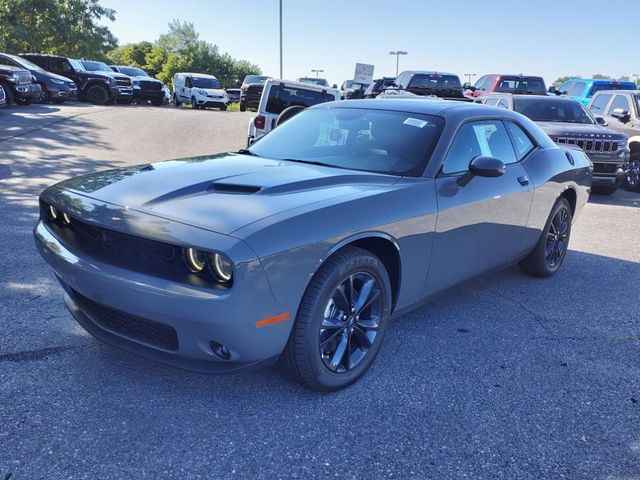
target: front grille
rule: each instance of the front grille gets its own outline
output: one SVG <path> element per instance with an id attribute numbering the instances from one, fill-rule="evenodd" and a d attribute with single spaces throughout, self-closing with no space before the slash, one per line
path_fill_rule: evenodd
<path id="1" fill-rule="evenodd" d="M 190 272 L 184 264 L 182 247 L 158 241 L 119 232 L 84 222 L 72 217 L 70 225 L 62 225 L 58 222 L 52 222 L 47 212 L 45 204 L 41 203 L 41 217 L 52 234 L 64 244 L 78 252 L 105 263 L 129 270 L 181 283 L 209 288 L 222 288 L 208 275 L 198 275 Z"/>
<path id="2" fill-rule="evenodd" d="M 89 316 L 96 324 L 102 328 L 129 338 L 135 340 L 167 350 L 178 351 L 178 341 L 177 334 L 174 328 L 168 325 L 126 313 L 106 306 L 89 299 L 78 292 L 66 286 L 79 308 Z"/>
<path id="3" fill-rule="evenodd" d="M 141 81 L 140 84 L 141 89 L 145 90 L 149 90 L 160 91 L 162 88 L 162 84 L 158 82 L 146 81 Z"/>
<path id="4" fill-rule="evenodd" d="M 568 137 L 557 137 L 556 142 L 560 144 L 567 144 L 576 145 L 587 153 L 596 153 L 601 152 L 606 153 L 610 152 L 612 153 L 617 152 L 619 148 L 619 144 L 617 140 L 608 140 L 592 139 Z"/>
<path id="5" fill-rule="evenodd" d="M 116 78 L 117 85 L 123 87 L 131 87 L 132 85 L 132 83 L 130 79 L 128 78 L 118 78 L 120 77 Z"/>
<path id="6" fill-rule="evenodd" d="M 618 165 L 610 163 L 594 163 L 594 173 L 599 174 L 597 173 L 606 174 L 615 174 L 618 168 Z"/>

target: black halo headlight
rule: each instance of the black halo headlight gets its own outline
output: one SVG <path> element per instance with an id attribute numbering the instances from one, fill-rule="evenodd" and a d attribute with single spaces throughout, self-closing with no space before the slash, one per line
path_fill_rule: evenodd
<path id="1" fill-rule="evenodd" d="M 221 253 L 213 253 L 211 256 L 211 264 L 212 270 L 217 280 L 223 283 L 230 283 L 233 273 L 233 264 L 229 258 L 225 255 Z"/>
<path id="2" fill-rule="evenodd" d="M 203 271 L 206 265 L 207 258 L 208 254 L 206 252 L 192 248 L 185 248 L 185 261 L 189 270 L 195 273 L 199 273 Z"/>
<path id="3" fill-rule="evenodd" d="M 48 213 L 51 220 L 56 221 L 58 218 L 58 212 L 53 206 L 49 205 L 47 211 L 48 209 Z"/>

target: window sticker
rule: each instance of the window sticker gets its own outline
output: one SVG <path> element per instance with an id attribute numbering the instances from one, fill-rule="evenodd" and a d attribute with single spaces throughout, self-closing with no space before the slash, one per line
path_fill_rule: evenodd
<path id="1" fill-rule="evenodd" d="M 429 123 L 426 121 L 410 117 L 403 122 L 403 124 L 420 128 L 426 127 L 425 126 Z"/>

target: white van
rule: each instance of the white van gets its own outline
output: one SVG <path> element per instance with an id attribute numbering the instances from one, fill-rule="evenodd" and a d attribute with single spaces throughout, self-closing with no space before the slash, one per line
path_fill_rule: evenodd
<path id="1" fill-rule="evenodd" d="M 255 141 L 273 129 L 280 114 L 286 109 L 293 106 L 297 106 L 305 108 L 317 104 L 341 99 L 341 92 L 337 89 L 306 83 L 277 79 L 268 79 L 265 83 L 258 107 L 258 115 L 249 122 L 247 146 Z"/>
<path id="2" fill-rule="evenodd" d="M 175 74 L 173 80 L 173 88 L 172 97 L 174 105 L 178 107 L 185 103 L 190 103 L 193 109 L 210 107 L 219 108 L 223 111 L 227 109 L 228 101 L 228 96 L 221 84 L 215 76 L 204 74 L 179 72 Z"/>

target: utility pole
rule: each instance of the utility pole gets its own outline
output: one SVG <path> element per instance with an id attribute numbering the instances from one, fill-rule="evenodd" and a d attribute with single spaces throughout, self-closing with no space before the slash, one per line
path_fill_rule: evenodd
<path id="1" fill-rule="evenodd" d="M 409 53 L 405 51 L 396 50 L 398 51 L 390 51 L 389 54 L 391 55 L 395 55 L 396 57 L 396 77 L 398 76 L 399 70 L 399 59 L 400 55 L 406 55 Z"/>
<path id="2" fill-rule="evenodd" d="M 280 77 L 278 78 L 282 79 L 283 77 L 283 48 L 282 21 L 282 0 L 279 0 L 279 42 L 280 64 Z"/>

